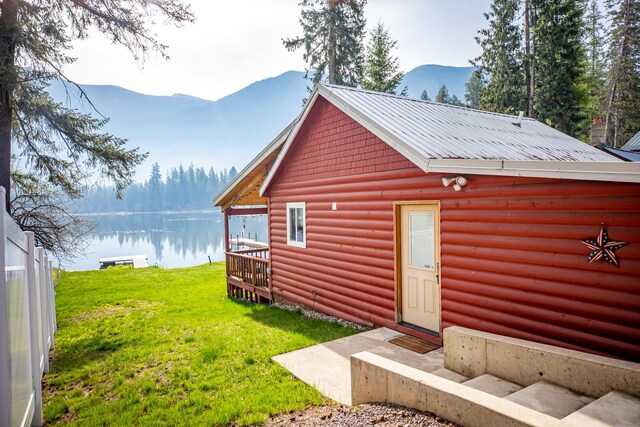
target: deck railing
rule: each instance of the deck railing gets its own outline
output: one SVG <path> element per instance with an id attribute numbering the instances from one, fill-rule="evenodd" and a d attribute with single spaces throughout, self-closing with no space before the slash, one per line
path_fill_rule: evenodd
<path id="1" fill-rule="evenodd" d="M 268 269 L 268 257 L 269 253 L 268 248 L 253 248 L 249 249 L 226 252 L 226 264 L 228 291 L 229 295 L 249 300 L 255 302 L 261 302 L 263 298 L 270 300 L 270 295 Z"/>
<path id="2" fill-rule="evenodd" d="M 241 251 L 227 252 L 227 276 L 232 276 L 236 277 L 244 282 L 253 286 L 268 288 L 268 274 L 267 276 L 268 261 L 267 257 L 268 249 L 251 249 Z"/>

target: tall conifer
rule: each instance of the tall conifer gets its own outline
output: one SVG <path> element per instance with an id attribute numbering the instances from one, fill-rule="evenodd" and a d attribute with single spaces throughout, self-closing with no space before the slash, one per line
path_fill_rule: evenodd
<path id="1" fill-rule="evenodd" d="M 611 21 L 611 29 L 608 56 L 608 92 L 604 103 L 605 121 L 608 142 L 615 146 L 621 146 L 640 130 L 640 0 L 608 0 L 606 4 Z"/>
<path id="2" fill-rule="evenodd" d="M 397 45 L 397 41 L 392 39 L 388 30 L 380 21 L 371 32 L 371 37 L 367 49 L 364 67 L 364 73 L 361 83 L 362 88 L 375 91 L 395 94 L 397 88 L 400 84 L 405 74 L 400 69 L 398 57 L 393 56 L 393 52 Z M 406 95 L 406 87 L 401 94 Z"/>
<path id="3" fill-rule="evenodd" d="M 367 0 L 304 0 L 299 4 L 302 8 L 300 22 L 303 29 L 303 35 L 293 38 L 283 39 L 284 45 L 290 52 L 303 48 L 303 57 L 308 66 L 306 77 L 310 79 L 314 85 L 326 78 L 327 83 L 354 87 L 359 84 L 363 71 L 364 52 L 363 43 L 366 21 L 364 17 L 364 7 Z"/>
<path id="4" fill-rule="evenodd" d="M 484 110 L 514 114 L 523 109 L 525 97 L 524 82 L 524 72 L 521 48 L 522 38 L 518 20 L 519 14 L 520 0 L 493 0 L 489 13 L 484 13 L 488 23 L 488 28 L 480 30 L 476 40 L 484 52 L 472 62 L 481 73 L 486 73 L 488 80 L 487 84 L 481 92 L 481 106 Z"/>
<path id="5" fill-rule="evenodd" d="M 536 117 L 568 135 L 574 135 L 579 124 L 584 116 L 580 107 L 585 95 L 579 84 L 584 71 L 585 61 L 585 51 L 582 45 L 583 39 L 583 15 L 585 7 L 583 0 L 535 0 L 537 8 L 537 19 L 532 29 L 535 40 L 535 63 L 536 73 L 534 106 Z"/>

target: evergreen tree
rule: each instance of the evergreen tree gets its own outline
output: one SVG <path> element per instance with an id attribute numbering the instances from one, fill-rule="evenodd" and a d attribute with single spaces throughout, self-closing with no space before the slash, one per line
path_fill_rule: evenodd
<path id="1" fill-rule="evenodd" d="M 370 40 L 367 49 L 364 66 L 364 74 L 361 83 L 362 88 L 380 92 L 396 94 L 396 90 L 403 79 L 404 75 L 399 66 L 398 57 L 393 56 L 393 50 L 396 49 L 397 41 L 392 39 L 390 33 L 380 21 L 372 31 Z M 406 86 L 400 95 L 406 96 L 407 92 Z"/>
<path id="2" fill-rule="evenodd" d="M 621 146 L 640 130 L 640 0 L 607 0 L 607 7 L 611 22 L 610 40 L 608 54 L 608 93 L 604 103 L 605 121 L 605 127 L 607 134 L 607 141 L 614 146 Z"/>
<path id="3" fill-rule="evenodd" d="M 489 13 L 485 13 L 489 28 L 480 30 L 476 40 L 482 48 L 483 54 L 471 62 L 477 67 L 479 72 L 488 75 L 487 85 L 481 90 L 481 108 L 490 111 L 515 114 L 523 109 L 525 98 L 524 73 L 521 48 L 522 37 L 518 24 L 520 0 L 493 0 Z"/>
<path id="4" fill-rule="evenodd" d="M 458 95 L 453 94 L 450 98 L 449 102 L 448 103 L 452 105 L 460 106 L 464 106 L 464 103 L 456 96 Z"/>
<path id="5" fill-rule="evenodd" d="M 535 40 L 535 65 L 536 71 L 534 108 L 537 119 L 549 124 L 564 133 L 574 135 L 580 122 L 584 117 L 580 107 L 586 95 L 579 84 L 584 71 L 585 59 L 585 52 L 582 45 L 583 37 L 583 24 L 584 0 L 535 0 L 537 9 L 537 18 L 532 30 Z"/>
<path id="6" fill-rule="evenodd" d="M 605 59 L 604 50 L 605 41 L 602 21 L 603 17 L 600 11 L 596 0 L 591 0 L 584 16 L 584 39 L 583 43 L 585 47 L 585 70 L 580 82 L 581 90 L 585 95 L 581 107 L 583 112 L 584 118 L 579 128 L 577 136 L 584 140 L 589 140 L 591 124 L 593 119 L 600 116 L 600 109 L 602 102 L 606 95 Z"/>
<path id="7" fill-rule="evenodd" d="M 191 12 L 177 0 L 99 0 L 72 1 L 52 0 L 29 1 L 17 0 L 3 0 L 0 5 L 0 183 L 10 194 L 10 178 L 12 147 L 37 178 L 48 182 L 71 197 L 79 197 L 85 184 L 84 179 L 96 172 L 114 183 L 118 193 L 128 184 L 135 168 L 145 158 L 135 150 L 126 150 L 124 140 L 100 132 L 106 121 L 65 108 L 51 99 L 46 91 L 47 84 L 54 78 L 66 80 L 61 70 L 75 59 L 67 54 L 74 40 L 88 38 L 92 29 L 97 29 L 116 43 L 124 45 L 137 58 L 142 58 L 152 49 L 164 55 L 165 47 L 157 41 L 149 27 L 158 17 L 177 24 L 194 19 Z"/>
<path id="8" fill-rule="evenodd" d="M 480 73 L 476 71 L 472 73 L 469 80 L 465 85 L 465 98 L 466 104 L 469 108 L 480 109 L 481 93 L 484 86 L 484 82 L 482 77 Z"/>
<path id="9" fill-rule="evenodd" d="M 421 94 L 420 97 L 421 100 L 431 101 L 431 99 L 426 89 L 424 89 Z"/>
<path id="10" fill-rule="evenodd" d="M 303 57 L 308 66 L 305 77 L 311 80 L 314 85 L 327 77 L 329 84 L 333 84 L 356 87 L 362 77 L 363 63 L 363 40 L 366 22 L 363 10 L 367 0 L 304 0 L 299 4 L 302 8 L 300 22 L 303 29 L 303 36 L 283 40 L 284 45 L 290 52 L 304 48 Z M 312 77 L 308 76 L 312 71 Z"/>
<path id="11" fill-rule="evenodd" d="M 588 62 L 586 72 L 588 75 L 597 76 L 599 80 L 603 78 L 605 58 L 604 53 L 605 44 L 602 17 L 597 0 L 591 0 L 584 16 L 584 40 L 586 48 L 586 54 Z"/>
<path id="12" fill-rule="evenodd" d="M 447 89 L 446 85 L 442 85 L 439 90 L 435 98 L 435 102 L 448 104 L 451 103 L 451 98 Z"/>
<path id="13" fill-rule="evenodd" d="M 150 210 L 156 211 L 162 209 L 162 196 L 163 198 L 162 189 L 163 185 L 161 172 L 159 164 L 157 162 L 152 165 L 151 175 L 148 182 L 149 202 L 149 206 Z"/>
<path id="14" fill-rule="evenodd" d="M 97 175 L 113 183 L 119 196 L 130 182 L 136 168 L 147 155 L 126 148 L 126 141 L 104 132 L 105 119 L 97 119 L 54 102 L 47 92 L 47 86 L 54 78 L 69 83 L 62 70 L 76 59 L 69 56 L 68 52 L 75 40 L 88 38 L 94 30 L 98 30 L 113 42 L 124 46 L 140 60 L 153 50 L 164 56 L 165 47 L 157 41 L 150 27 L 158 19 L 177 24 L 193 20 L 190 10 L 178 0 L 87 0 L 79 1 L 45 0 L 32 1 L 18 0 L 2 0 L 0 4 L 0 185 L 6 188 L 7 210 L 11 213 L 11 194 L 12 158 L 20 157 L 20 171 L 39 181 L 39 185 L 21 185 L 20 192 L 35 190 L 35 194 L 21 194 L 33 200 L 46 200 L 46 194 L 37 192 L 48 188 L 58 201 L 79 197 L 86 192 L 87 180 Z M 46 239 L 47 229 L 34 230 L 46 222 L 23 224 L 36 232 L 36 243 L 57 254 L 74 254 L 77 249 L 69 246 L 69 240 Z M 50 242 L 57 242 L 61 247 L 49 247 Z M 43 212 L 55 215 L 55 211 Z M 63 207 L 64 212 L 73 213 Z"/>

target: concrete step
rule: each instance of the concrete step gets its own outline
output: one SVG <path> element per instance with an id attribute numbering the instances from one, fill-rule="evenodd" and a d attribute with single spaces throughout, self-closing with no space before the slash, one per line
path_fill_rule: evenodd
<path id="1" fill-rule="evenodd" d="M 621 392 L 612 391 L 564 418 L 561 425 L 568 427 L 635 427 L 640 426 L 640 399 Z"/>
<path id="2" fill-rule="evenodd" d="M 431 372 L 431 374 L 457 383 L 463 383 L 469 380 L 469 378 L 465 376 L 451 370 L 445 368 L 441 368 Z"/>
<path id="3" fill-rule="evenodd" d="M 542 381 L 540 381 L 518 391 L 505 397 L 505 399 L 542 413 L 561 419 L 591 403 L 595 399 L 574 393 L 564 388 Z"/>
<path id="4" fill-rule="evenodd" d="M 490 394 L 499 397 L 505 397 L 522 389 L 523 387 L 517 384 L 500 378 L 490 374 L 485 374 L 462 383 L 467 386 Z"/>

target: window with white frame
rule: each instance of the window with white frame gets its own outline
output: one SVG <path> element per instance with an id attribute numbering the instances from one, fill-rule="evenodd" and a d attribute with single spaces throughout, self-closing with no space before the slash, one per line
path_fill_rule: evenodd
<path id="1" fill-rule="evenodd" d="M 305 202 L 297 202 L 295 203 L 287 203 L 287 234 L 288 232 L 287 241 L 287 245 L 305 248 L 306 246 L 306 239 Z"/>

